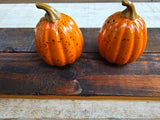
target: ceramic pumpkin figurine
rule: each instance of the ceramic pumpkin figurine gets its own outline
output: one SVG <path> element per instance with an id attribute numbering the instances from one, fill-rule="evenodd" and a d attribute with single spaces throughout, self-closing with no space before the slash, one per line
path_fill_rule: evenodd
<path id="1" fill-rule="evenodd" d="M 52 7 L 46 4 L 42 3 L 36 3 L 36 6 L 37 8 L 45 10 L 46 12 L 45 16 L 41 18 L 39 22 L 36 27 L 35 32 L 35 41 L 36 49 L 39 55 L 44 61 L 50 65 L 60 66 L 64 66 L 64 65 L 73 63 L 81 54 L 83 46 L 83 37 L 81 32 L 74 20 L 70 17 L 69 16 L 59 12 Z"/>
<path id="2" fill-rule="evenodd" d="M 147 40 L 147 31 L 145 22 L 136 12 L 134 5 L 130 1 L 126 0 L 122 0 L 122 5 L 126 6 L 127 7 L 124 11 L 115 13 L 106 19 L 106 20 L 99 34 L 97 43 L 98 45 L 99 51 L 101 56 L 111 63 L 115 63 L 121 65 L 123 64 L 132 62 L 136 60 L 143 52 L 146 46 Z"/>

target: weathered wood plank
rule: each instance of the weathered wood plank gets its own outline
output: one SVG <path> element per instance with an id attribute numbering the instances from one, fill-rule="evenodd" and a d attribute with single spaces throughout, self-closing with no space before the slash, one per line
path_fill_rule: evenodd
<path id="1" fill-rule="evenodd" d="M 160 119 L 155 119 L 160 117 L 159 110 L 160 102 L 150 101 L 123 101 L 99 100 L 101 101 L 93 100 L 89 100 L 91 101 L 85 100 L 53 100 L 55 99 L 50 100 L 44 99 L 46 100 L 30 99 L 31 100 L 25 99 L 0 99 L 0 110 L 1 110 L 0 114 L 1 118 L 0 120 L 11 120 L 8 118 L 13 118 L 13 120 L 116 120 L 158 120 Z M 63 98 L 65 98 L 64 95 Z"/>
<path id="2" fill-rule="evenodd" d="M 112 14 L 118 11 L 121 11 L 125 9 L 125 7 L 121 5 L 121 2 L 104 2 L 100 3 L 47 3 L 52 6 L 61 12 L 66 14 L 72 17 L 80 28 L 98 28 L 102 27 L 102 25 L 107 17 L 108 17 Z M 37 9 L 34 3 L 30 3 L 26 4 L 25 3 L 23 4 L 0 4 L 0 12 L 1 10 L 0 18 L 2 18 L 0 24 L 0 28 L 34 28 L 37 23 L 42 16 L 44 16 L 45 11 Z M 144 19 L 146 23 L 148 28 L 160 28 L 160 6 L 160 2 L 134 2 L 136 9 L 137 13 Z"/>
<path id="3" fill-rule="evenodd" d="M 0 0 L 0 3 L 31 3 L 40 2 L 55 3 L 83 3 L 88 2 L 86 3 L 90 2 L 94 3 L 95 2 L 121 2 L 121 0 L 7 0 L 3 1 L 5 0 Z M 133 0 L 131 1 L 138 2 L 149 2 L 154 1 L 158 2 L 158 0 Z"/>
<path id="4" fill-rule="evenodd" d="M 121 66 L 116 65 L 108 63 L 97 54 L 95 53 L 83 53 L 81 57 L 77 61 L 71 65 L 68 65 L 64 67 L 58 67 L 50 66 L 43 62 L 37 54 L 38 53 L 0 53 L 0 94 L 21 95 L 80 95 L 84 96 L 89 95 L 101 95 L 124 96 L 160 96 L 160 54 L 145 54 L 141 56 L 138 60 L 133 63 Z"/>
<path id="5" fill-rule="evenodd" d="M 30 28 L 0 28 L 0 52 L 36 52 L 34 42 L 34 29 Z M 82 34 L 83 32 L 84 40 L 84 45 L 83 52 L 98 52 L 97 43 L 97 39 L 100 28 L 81 28 Z M 160 46 L 159 48 L 160 40 L 160 29 L 158 28 L 149 28 L 148 31 L 148 42 L 146 47 L 145 52 L 150 52 L 148 53 L 155 52 L 160 52 Z"/>

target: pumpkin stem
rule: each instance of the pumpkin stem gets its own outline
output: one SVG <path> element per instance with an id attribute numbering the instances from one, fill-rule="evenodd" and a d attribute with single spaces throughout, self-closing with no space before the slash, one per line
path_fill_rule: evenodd
<path id="1" fill-rule="evenodd" d="M 47 13 L 45 15 L 45 19 L 49 21 L 54 22 L 57 20 L 59 20 L 61 16 L 60 12 L 59 12 L 55 9 L 49 5 L 42 3 L 36 2 L 36 6 L 37 8 L 45 10 Z"/>
<path id="2" fill-rule="evenodd" d="M 123 12 L 122 10 L 121 15 L 127 18 L 134 19 L 139 16 L 138 15 L 136 12 L 134 4 L 130 1 L 126 0 L 122 0 L 122 5 L 127 7 Z"/>

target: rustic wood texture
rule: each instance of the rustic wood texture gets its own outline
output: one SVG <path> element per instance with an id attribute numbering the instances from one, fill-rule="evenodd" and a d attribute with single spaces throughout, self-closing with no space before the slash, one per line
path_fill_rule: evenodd
<path id="1" fill-rule="evenodd" d="M 138 58 L 135 62 L 121 66 L 111 64 L 106 61 L 99 55 L 97 47 L 97 39 L 100 28 L 81 28 L 84 38 L 84 47 L 83 52 L 80 58 L 76 60 L 73 64 L 62 67 L 49 66 L 40 58 L 36 52 L 35 48 L 34 39 L 34 28 L 1 28 L 0 31 L 0 96 L 4 97 L 4 96 L 8 95 L 24 95 L 28 96 L 37 95 L 49 95 L 54 96 L 59 95 L 98 96 L 107 96 L 132 97 L 159 97 L 156 100 L 160 98 L 160 48 L 159 46 L 160 42 L 160 28 L 148 28 L 148 41 L 147 46 L 143 55 Z"/>
<path id="2" fill-rule="evenodd" d="M 55 3 L 68 3 L 68 2 L 72 3 L 76 3 L 91 2 L 119 2 L 122 0 L 0 0 L 0 3 L 31 3 L 40 2 Z M 159 2 L 159 0 L 133 0 L 131 1 L 138 2 Z"/>
<path id="3" fill-rule="evenodd" d="M 32 99 L 0 99 L 0 108 L 1 112 L 0 113 L 1 119 L 9 120 L 9 118 L 18 118 L 15 120 L 41 120 L 41 118 L 43 118 L 42 120 L 48 120 L 49 118 L 52 120 L 60 120 L 58 119 L 67 120 L 113 120 L 115 119 L 120 120 L 124 120 L 124 118 L 129 118 L 125 120 L 131 120 L 133 119 L 130 118 L 134 118 L 133 120 L 144 120 L 152 120 L 152 118 L 157 119 L 155 118 L 160 118 L 159 110 L 160 102 L 154 101 L 125 101 L 99 100 L 101 101 L 95 100 L 52 100 L 44 99 L 46 100 Z M 67 96 L 63 97 L 64 98 Z"/>
<path id="4" fill-rule="evenodd" d="M 138 60 L 133 63 L 121 66 L 115 65 L 116 64 L 111 64 L 107 62 L 103 59 L 96 53 L 83 53 L 81 57 L 77 61 L 71 65 L 68 65 L 64 67 L 52 67 L 48 65 L 41 60 L 37 53 L 0 53 L 0 94 L 11 95 L 74 95 L 89 96 L 93 95 L 94 96 L 98 95 L 119 96 L 160 96 L 160 54 L 145 54 L 141 56 Z"/>
<path id="5" fill-rule="evenodd" d="M 34 29 L 32 28 L 0 28 L 0 52 L 36 52 L 34 42 Z M 84 45 L 83 52 L 98 52 L 97 43 L 97 39 L 100 28 L 81 28 L 82 34 L 83 32 L 84 41 Z M 159 53 L 160 51 L 160 46 L 159 48 L 160 40 L 160 29 L 158 28 L 149 28 L 148 31 L 148 40 L 145 52 L 149 53 L 153 52 L 155 53 Z"/>

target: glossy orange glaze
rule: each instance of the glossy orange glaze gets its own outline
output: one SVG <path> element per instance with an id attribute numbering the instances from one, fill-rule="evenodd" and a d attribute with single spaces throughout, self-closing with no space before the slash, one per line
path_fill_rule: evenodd
<path id="1" fill-rule="evenodd" d="M 36 27 L 35 34 L 35 41 L 36 49 L 40 57 L 46 62 L 50 65 L 62 66 L 73 63 L 81 54 L 83 46 L 83 37 L 81 32 L 74 20 L 70 17 L 62 13 L 61 14 L 61 18 L 55 22 L 50 22 L 43 18 L 42 17 Z"/>
<path id="2" fill-rule="evenodd" d="M 143 19 L 139 16 L 134 19 L 127 18 L 122 16 L 121 13 L 122 12 L 117 12 L 109 17 L 105 22 L 99 34 L 98 39 L 98 45 L 99 51 L 102 57 L 103 57 L 108 61 L 111 63 L 122 64 L 129 63 L 135 61 L 143 52 L 146 46 L 147 40 L 147 32 L 146 25 Z"/>

